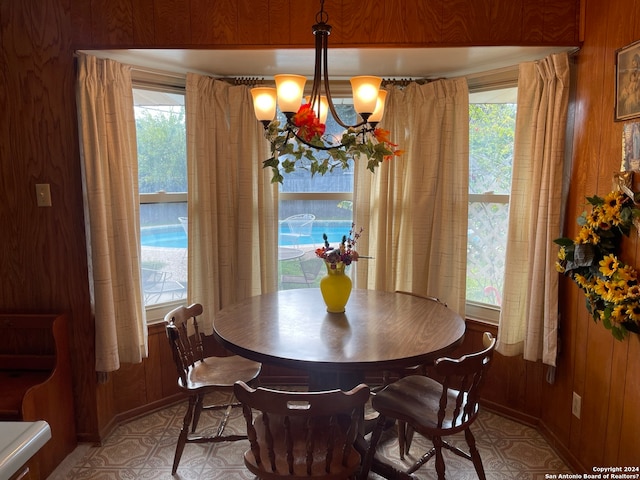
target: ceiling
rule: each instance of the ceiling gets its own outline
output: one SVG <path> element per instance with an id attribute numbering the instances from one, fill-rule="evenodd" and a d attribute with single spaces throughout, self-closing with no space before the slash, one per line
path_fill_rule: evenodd
<path id="1" fill-rule="evenodd" d="M 521 62 L 539 59 L 553 53 L 571 50 L 575 47 L 533 47 L 486 46 L 478 47 L 422 48 L 330 48 L 328 54 L 328 70 L 332 80 L 345 79 L 355 75 L 367 74 L 388 78 L 431 78 L 463 76 L 500 69 L 516 65 Z M 96 56 L 111 58 L 120 62 L 140 67 L 168 72 L 182 73 L 191 72 L 220 77 L 262 77 L 269 78 L 278 73 L 293 73 L 313 77 L 314 49 L 233 50 L 152 49 L 86 51 Z"/>

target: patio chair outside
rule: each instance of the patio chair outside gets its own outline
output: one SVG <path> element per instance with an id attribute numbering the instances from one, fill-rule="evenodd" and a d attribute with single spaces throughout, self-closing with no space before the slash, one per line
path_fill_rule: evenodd
<path id="1" fill-rule="evenodd" d="M 283 222 L 288 226 L 289 232 L 281 233 L 280 236 L 281 244 L 284 239 L 289 243 L 298 246 L 302 243 L 301 240 L 305 238 L 309 239 L 309 243 L 315 243 L 312 234 L 312 228 L 316 217 L 312 214 L 298 214 L 286 218 Z"/>

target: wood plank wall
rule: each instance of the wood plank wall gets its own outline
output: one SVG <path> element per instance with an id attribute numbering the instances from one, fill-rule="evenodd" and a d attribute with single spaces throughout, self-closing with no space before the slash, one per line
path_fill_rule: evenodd
<path id="1" fill-rule="evenodd" d="M 163 330 L 151 329 L 149 358 L 143 364 L 125 366 L 105 384 L 98 384 L 94 372 L 94 344 L 85 242 L 80 163 L 75 107 L 73 51 L 82 48 L 136 48 L 181 47 L 212 48 L 309 47 L 309 30 L 319 2 L 312 0 L 85 0 L 0 0 L 0 116 L 0 269 L 0 310 L 8 312 L 68 311 L 71 317 L 77 429 L 81 440 L 100 440 L 120 418 L 176 398 L 172 371 L 164 366 L 167 354 Z M 575 124 L 566 234 L 576 234 L 574 219 L 582 208 L 584 195 L 609 192 L 612 174 L 620 165 L 622 124 L 612 122 L 614 50 L 640 38 L 640 0 L 614 0 L 582 3 L 578 0 L 432 0 L 421 2 L 413 0 L 327 0 L 326 7 L 335 30 L 331 38 L 332 46 L 400 46 L 515 45 L 578 45 L 584 34 L 584 47 L 576 57 Z M 620 343 L 589 319 L 576 286 L 562 281 L 562 352 L 554 385 L 545 383 L 543 366 L 501 356 L 495 363 L 487 400 L 496 407 L 538 424 L 577 470 L 598 465 L 637 465 L 640 452 L 638 445 L 640 389 L 640 343 L 637 336 Z M 50 183 L 53 207 L 37 208 L 35 199 L 35 183 Z M 625 260 L 635 265 L 639 263 L 636 238 L 625 243 Z M 582 419 L 570 416 L 572 391 L 583 396 Z M 467 347 L 472 348 L 484 327 L 470 323 Z"/>

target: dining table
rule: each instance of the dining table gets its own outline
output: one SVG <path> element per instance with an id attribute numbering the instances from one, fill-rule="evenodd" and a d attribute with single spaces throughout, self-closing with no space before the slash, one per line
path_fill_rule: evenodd
<path id="1" fill-rule="evenodd" d="M 363 289 L 353 289 L 344 313 L 328 313 L 319 288 L 284 290 L 250 297 L 220 310 L 214 320 L 214 337 L 226 348 L 236 354 L 262 363 L 304 370 L 309 375 L 309 390 L 325 390 L 335 388 L 347 390 L 365 381 L 365 373 L 401 369 L 429 363 L 450 353 L 464 340 L 465 323 L 459 314 L 438 301 L 406 293 Z M 390 465 L 375 462 L 372 469 L 387 478 L 410 478 Z"/>

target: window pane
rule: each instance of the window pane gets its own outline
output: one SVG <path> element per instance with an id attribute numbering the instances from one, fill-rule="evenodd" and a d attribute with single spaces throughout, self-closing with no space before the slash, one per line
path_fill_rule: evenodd
<path id="1" fill-rule="evenodd" d="M 469 210 L 467 276 L 466 300 L 496 306 L 501 306 L 508 221 L 508 196 L 510 192 L 515 123 L 516 105 L 512 103 L 471 103 L 470 108 L 470 167 L 469 190 L 470 197 Z"/>
<path id="2" fill-rule="evenodd" d="M 344 170 L 337 168 L 323 176 L 316 175 L 312 178 L 308 170 L 299 167 L 296 171 L 288 174 L 283 174 L 284 180 L 280 188 L 280 192 L 353 192 L 353 170 Z M 332 143 L 339 143 L 345 129 L 337 123 L 329 113 L 327 120 L 325 134 Z M 352 125 L 358 122 L 357 115 L 351 104 L 337 104 L 335 108 L 342 121 L 348 125 Z M 316 151 L 316 159 L 326 158 L 327 154 L 321 151 Z M 282 125 L 287 122 L 285 116 L 279 113 L 278 118 Z"/>
<path id="3" fill-rule="evenodd" d="M 322 260 L 316 257 L 315 251 L 323 242 L 323 234 L 327 235 L 329 242 L 336 247 L 344 235 L 348 235 L 352 224 L 352 201 L 326 200 L 280 200 L 279 242 L 279 289 L 318 287 L 324 268 Z"/>
<path id="4" fill-rule="evenodd" d="M 508 203 L 469 202 L 469 229 L 467 265 L 467 283 L 466 300 L 500 306 L 503 287 L 504 264 L 508 221 Z"/>
<path id="5" fill-rule="evenodd" d="M 135 89 L 136 101 L 145 101 L 145 104 L 136 104 L 135 110 L 139 172 L 139 187 L 140 193 L 152 193 L 161 191 L 170 192 L 187 192 L 186 145 L 184 95 L 149 91 L 143 91 Z M 140 92 L 145 92 L 144 97 Z"/>
<path id="6" fill-rule="evenodd" d="M 141 232 L 141 261 L 143 284 L 143 297 L 146 305 L 150 305 L 186 299 L 187 271 L 187 203 L 160 203 L 158 204 L 144 204 L 140 206 Z"/>
<path id="7" fill-rule="evenodd" d="M 141 272 L 143 287 L 143 299 L 146 306 L 183 301 L 186 297 L 187 273 L 187 205 L 186 201 L 187 183 L 184 95 L 140 89 L 134 89 L 137 142 L 139 169 L 141 256 Z M 165 193 L 180 192 L 178 198 Z"/>

